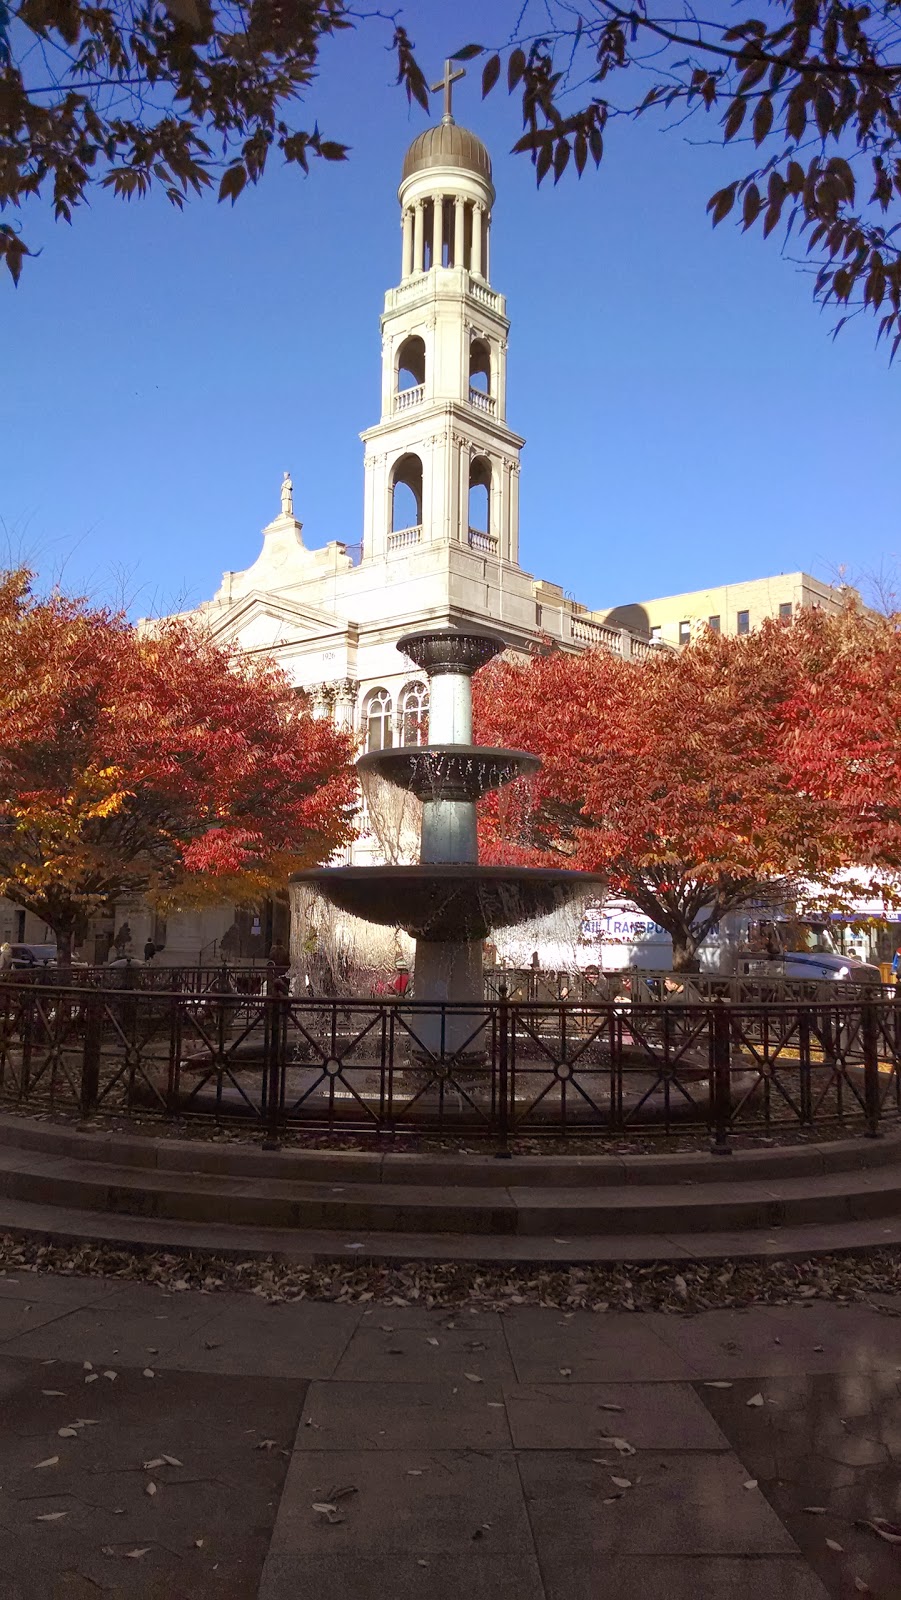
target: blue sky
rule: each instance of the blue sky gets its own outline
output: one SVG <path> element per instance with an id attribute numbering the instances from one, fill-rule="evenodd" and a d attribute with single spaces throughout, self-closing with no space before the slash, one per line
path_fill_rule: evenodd
<path id="1" fill-rule="evenodd" d="M 0 511 L 10 552 L 96 596 L 125 595 L 137 613 L 210 597 L 225 569 L 243 569 L 258 555 L 260 528 L 277 512 L 281 471 L 290 468 L 308 544 L 361 538 L 363 453 L 357 432 L 379 420 L 379 318 L 384 290 L 400 277 L 400 235 L 395 191 L 405 147 L 427 121 L 391 84 L 391 62 L 374 27 L 327 47 L 324 79 L 310 99 L 324 132 L 355 147 L 347 165 L 315 165 L 310 177 L 277 167 L 233 209 L 204 199 L 179 214 L 159 199 L 129 205 L 99 197 L 68 227 L 35 210 L 26 221 L 42 256 L 26 264 L 19 290 L 0 282 L 0 325 L 6 379 L 0 400 Z M 746 151 L 708 146 L 703 122 L 665 134 L 654 122 L 611 126 L 602 171 L 537 191 L 527 159 L 506 154 L 519 133 L 515 105 L 500 91 L 481 104 L 478 62 L 457 94 L 456 114 L 489 144 L 498 194 L 492 237 L 492 285 L 506 294 L 511 321 L 507 420 L 527 439 L 522 472 L 521 564 L 596 607 L 800 568 L 826 578 L 878 569 L 900 553 L 901 375 L 874 346 L 874 324 L 859 318 L 832 343 L 831 321 L 810 302 L 810 280 L 780 258 L 777 241 L 743 236 L 729 222 L 712 232 L 704 207 L 710 192 L 741 172 Z M 511 12 L 505 0 L 412 1 L 403 12 L 426 70 L 437 79 L 444 54 L 473 38 L 491 44 Z"/>

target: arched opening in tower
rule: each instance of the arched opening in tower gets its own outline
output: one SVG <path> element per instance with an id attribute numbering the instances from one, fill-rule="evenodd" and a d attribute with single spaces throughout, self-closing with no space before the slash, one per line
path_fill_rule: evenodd
<path id="1" fill-rule="evenodd" d="M 488 342 L 480 337 L 474 337 L 470 344 L 470 357 L 469 378 L 470 388 L 488 396 L 491 392 L 491 351 Z"/>
<path id="2" fill-rule="evenodd" d="M 392 506 L 392 533 L 422 526 L 422 496 L 423 472 L 421 459 L 414 454 L 408 453 L 401 457 L 395 465 L 391 476 Z"/>
<path id="3" fill-rule="evenodd" d="M 424 340 L 419 335 L 411 335 L 402 342 L 397 354 L 397 377 L 396 388 L 398 393 L 424 385 L 426 353 Z"/>
<path id="4" fill-rule="evenodd" d="M 491 465 L 487 458 L 477 457 L 472 460 L 470 467 L 469 489 L 468 526 L 470 531 L 488 535 L 490 531 L 490 509 Z"/>

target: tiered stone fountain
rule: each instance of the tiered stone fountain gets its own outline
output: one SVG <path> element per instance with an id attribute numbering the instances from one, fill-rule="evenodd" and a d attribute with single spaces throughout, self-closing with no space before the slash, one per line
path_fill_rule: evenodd
<path id="1" fill-rule="evenodd" d="M 374 774 L 414 793 L 422 802 L 420 865 L 324 868 L 298 874 L 291 882 L 318 889 L 333 905 L 364 920 L 405 929 L 416 941 L 413 994 L 415 1001 L 465 1002 L 466 1012 L 418 1011 L 411 1019 L 412 1031 L 427 1055 L 482 1055 L 483 1011 L 482 942 L 492 929 L 515 925 L 544 914 L 598 887 L 599 880 L 592 874 L 552 869 L 480 865 L 478 858 L 477 800 L 520 776 L 537 773 L 541 761 L 531 753 L 472 745 L 472 674 L 505 648 L 503 640 L 493 635 L 445 629 L 402 637 L 397 647 L 430 678 L 429 744 L 385 749 L 362 756 L 357 763 L 361 775 Z"/>

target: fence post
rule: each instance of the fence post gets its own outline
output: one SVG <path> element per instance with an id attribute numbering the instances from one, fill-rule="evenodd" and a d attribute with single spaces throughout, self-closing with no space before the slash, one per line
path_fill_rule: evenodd
<path id="1" fill-rule="evenodd" d="M 508 1008 L 506 983 L 500 983 L 498 990 L 498 999 L 496 1005 L 496 1025 L 498 1080 L 498 1145 L 495 1151 L 496 1158 L 509 1159 L 512 1155 L 509 1145 L 509 1103 Z"/>
<path id="2" fill-rule="evenodd" d="M 266 1132 L 262 1147 L 265 1151 L 277 1151 L 281 1149 L 282 1097 L 282 1067 L 286 1045 L 288 1000 L 280 991 L 279 977 L 275 975 L 267 983 L 263 1004 L 265 1009 L 264 1046 L 264 1070 L 267 1088 L 267 1105 Z"/>
<path id="3" fill-rule="evenodd" d="M 83 1121 L 87 1121 L 98 1103 L 99 1093 L 102 1022 L 103 1007 L 99 994 L 91 992 L 86 995 L 85 1008 L 85 1024 L 80 1095 L 80 1114 Z"/>
<path id="4" fill-rule="evenodd" d="M 708 1024 L 711 1029 L 710 1092 L 710 1112 L 713 1135 L 710 1152 L 719 1156 L 732 1155 L 732 1149 L 729 1140 L 731 1117 L 731 1022 L 729 1001 L 719 1000 L 714 1002 L 708 1014 Z"/>
<path id="5" fill-rule="evenodd" d="M 866 1122 L 866 1136 L 872 1138 L 880 1137 L 879 1125 L 881 1112 L 879 1083 L 878 1016 L 875 1003 L 869 1000 L 861 1004 L 861 1029 L 864 1066 L 864 1098 Z"/>

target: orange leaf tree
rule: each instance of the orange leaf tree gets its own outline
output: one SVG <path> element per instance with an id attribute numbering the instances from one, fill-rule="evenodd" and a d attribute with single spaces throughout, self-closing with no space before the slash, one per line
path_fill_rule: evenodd
<path id="1" fill-rule="evenodd" d="M 576 656 L 557 651 L 521 665 L 500 661 L 475 680 L 478 737 L 535 751 L 545 763 L 537 779 L 515 785 L 484 808 L 483 839 L 486 857 L 551 860 L 565 854 L 573 865 L 605 873 L 613 891 L 625 895 L 671 935 L 676 969 L 696 966 L 698 948 L 729 911 L 753 903 L 780 901 L 812 880 L 823 903 L 837 904 L 860 884 L 838 877 L 842 868 L 890 861 L 891 820 L 875 800 L 892 761 L 897 778 L 901 746 L 881 742 L 884 759 L 868 817 L 846 781 L 859 751 L 860 725 L 849 741 L 841 689 L 856 653 L 850 635 L 867 630 L 866 620 L 818 615 L 789 627 L 773 622 L 745 638 L 725 638 L 707 631 L 678 653 L 662 652 L 646 661 L 628 661 L 598 649 Z M 886 675 L 885 634 L 860 669 L 854 715 L 864 719 L 876 661 Z M 818 694 L 830 698 L 831 738 L 818 739 Z"/>
<path id="2" fill-rule="evenodd" d="M 58 594 L 37 598 L 24 571 L 0 579 L 0 894 L 39 915 L 55 932 L 62 961 L 90 915 L 128 892 L 171 906 L 229 898 L 250 903 L 285 881 L 288 872 L 324 860 L 352 838 L 355 791 L 350 740 L 326 721 L 316 720 L 275 666 L 237 657 L 179 618 L 138 630 L 123 616 Z"/>

